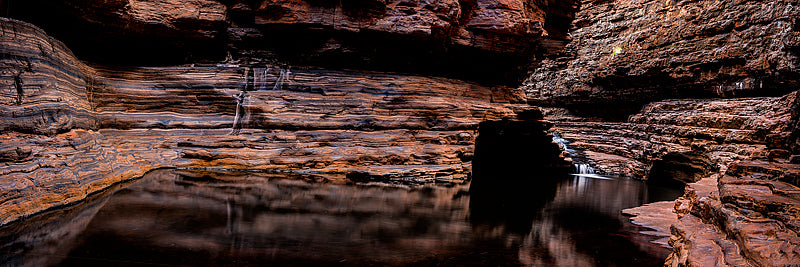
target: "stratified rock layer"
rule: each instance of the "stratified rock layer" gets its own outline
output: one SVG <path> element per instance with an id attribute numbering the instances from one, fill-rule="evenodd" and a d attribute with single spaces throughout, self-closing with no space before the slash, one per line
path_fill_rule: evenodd
<path id="1" fill-rule="evenodd" d="M 655 228 L 661 237 L 671 227 L 670 244 L 675 250 L 666 264 L 673 266 L 779 266 L 799 263 L 796 225 L 800 214 L 795 208 L 798 166 L 787 164 L 799 146 L 797 89 L 800 82 L 798 49 L 800 42 L 798 4 L 792 1 L 660 1 L 646 0 L 624 1 L 588 1 L 583 1 L 570 31 L 571 41 L 561 53 L 542 60 L 522 86 L 530 104 L 545 106 L 545 118 L 554 122 L 554 130 L 570 141 L 567 146 L 575 151 L 570 157 L 588 163 L 601 173 L 647 179 L 652 183 L 688 184 L 685 195 L 673 205 L 667 202 L 628 210 L 637 223 Z M 654 215 L 672 212 L 672 206 L 678 218 Z"/>
<path id="2" fill-rule="evenodd" d="M 580 154 L 572 156 L 587 159 L 600 173 L 648 179 L 672 179 L 687 183 L 697 181 L 712 171 L 724 168 L 735 161 L 753 158 L 766 158 L 771 150 L 782 148 L 786 138 L 792 131 L 789 121 L 792 113 L 791 107 L 796 97 L 796 92 L 782 97 L 765 97 L 730 99 L 697 99 L 667 100 L 650 103 L 639 112 L 633 115 L 625 122 L 611 122 L 572 115 L 568 110 L 559 108 L 545 108 L 545 118 L 554 122 L 553 131 L 559 132 L 571 142 L 568 146 L 580 149 Z"/>
<path id="3" fill-rule="evenodd" d="M 566 32 L 578 1 L 526 0 L 481 0 L 477 1 L 437 0 L 432 1 L 384 0 L 323 1 L 313 0 L 261 0 L 257 1 L 183 0 L 138 0 L 90 1 L 32 1 L 14 2 L 13 7 L 0 7 L 0 11 L 7 16 L 37 24 L 66 43 L 84 59 L 116 65 L 125 64 L 170 65 L 222 59 L 233 54 L 233 59 L 299 65 L 308 65 L 360 69 L 398 71 L 463 78 L 491 83 L 516 84 L 522 79 L 533 54 L 552 53 L 566 41 Z M 486 67 L 474 68 L 478 64 Z"/>
<path id="4" fill-rule="evenodd" d="M 597 114 L 606 113 L 620 113 L 606 115 L 615 116 L 633 113 L 643 104 L 657 100 L 673 98 L 718 96 L 722 97 L 761 96 L 778 96 L 795 90 L 800 83 L 800 76 L 796 70 L 800 63 L 798 52 L 800 37 L 798 30 L 800 8 L 795 1 L 720 1 L 716 0 L 680 1 L 637 0 L 631 1 L 601 1 L 587 0 L 582 3 L 570 34 L 572 39 L 560 56 L 544 60 L 523 85 L 532 103 L 547 105 L 565 105 Z"/>
<path id="5" fill-rule="evenodd" d="M 40 211 L 79 200 L 114 183 L 139 176 L 152 169 L 163 167 L 184 167 L 339 173 L 355 179 L 372 178 L 396 179 L 414 177 L 413 181 L 443 181 L 464 182 L 469 176 L 478 124 L 487 120 L 516 120 L 516 114 L 531 108 L 521 103 L 524 97 L 519 90 L 502 86 L 490 87 L 459 80 L 376 72 L 337 71 L 309 68 L 283 69 L 268 65 L 246 66 L 228 64 L 125 68 L 91 67 L 79 61 L 60 43 L 30 24 L 2 18 L 0 25 L 4 31 L 0 39 L 3 88 L 0 125 L 0 225 Z M 546 137 L 540 115 L 526 123 L 539 124 L 537 134 Z"/>
<path id="6" fill-rule="evenodd" d="M 701 185 L 694 186 L 681 198 L 677 202 L 675 210 L 681 220 L 672 226 L 672 236 L 670 242 L 674 248 L 667 262 L 671 266 L 705 266 L 710 265 L 757 266 L 784 266 L 800 262 L 800 238 L 798 238 L 798 214 L 800 214 L 800 188 L 792 184 L 797 184 L 799 165 L 776 163 L 760 161 L 743 161 L 732 165 L 713 187 Z"/>

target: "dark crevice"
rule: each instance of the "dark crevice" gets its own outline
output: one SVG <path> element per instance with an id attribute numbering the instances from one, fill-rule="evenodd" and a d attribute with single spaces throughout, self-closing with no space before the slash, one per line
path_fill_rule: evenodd
<path id="1" fill-rule="evenodd" d="M 708 157 L 702 154 L 690 153 L 681 153 L 673 152 L 665 155 L 659 160 L 653 162 L 647 176 L 648 183 L 657 185 L 676 186 L 681 186 L 688 183 L 696 182 L 703 178 L 708 176 L 714 169 L 713 165 Z"/>
<path id="2" fill-rule="evenodd" d="M 16 96 L 16 103 L 17 105 L 21 105 L 23 100 L 24 94 L 24 92 L 22 86 L 23 82 L 20 76 L 22 74 L 16 74 L 18 75 L 14 75 L 14 83 L 16 90 L 17 95 Z"/>

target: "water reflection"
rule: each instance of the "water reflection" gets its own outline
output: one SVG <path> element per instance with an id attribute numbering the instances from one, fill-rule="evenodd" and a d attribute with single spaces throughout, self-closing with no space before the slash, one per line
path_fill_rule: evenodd
<path id="1" fill-rule="evenodd" d="M 648 202 L 648 188 L 641 182 L 626 180 L 604 180 L 580 177 L 562 179 L 542 178 L 533 186 L 507 184 L 470 191 L 469 185 L 419 186 L 353 184 L 349 181 L 316 177 L 288 177 L 280 174 L 211 172 L 178 170 L 158 170 L 135 182 L 96 196 L 82 204 L 0 229 L 0 263 L 26 266 L 96 264 L 252 265 L 261 264 L 284 265 L 568 265 L 644 265 L 661 263 L 667 251 L 641 251 L 631 238 L 619 210 Z"/>

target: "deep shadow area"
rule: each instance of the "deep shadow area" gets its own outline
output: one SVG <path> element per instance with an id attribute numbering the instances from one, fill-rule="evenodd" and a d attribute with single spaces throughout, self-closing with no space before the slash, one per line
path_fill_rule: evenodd
<path id="1" fill-rule="evenodd" d="M 0 12 L 3 16 L 31 23 L 45 30 L 48 34 L 65 43 L 80 59 L 107 65 L 152 66 L 175 65 L 202 60 L 220 61 L 225 58 L 227 50 L 223 34 L 226 25 L 220 23 L 204 25 L 196 25 L 197 32 L 183 32 L 161 25 L 150 24 L 120 25 L 121 21 L 110 14 L 86 14 L 87 10 L 80 10 L 78 6 L 68 1 L 12 0 L 5 0 L 0 8 Z M 122 7 L 128 1 L 106 1 L 101 4 L 110 9 Z M 215 32 L 219 34 L 209 34 Z"/>
<path id="2" fill-rule="evenodd" d="M 543 121 L 543 115 L 539 109 L 531 109 L 519 113 L 516 119 L 506 119 L 498 121 L 485 121 L 480 123 L 478 127 L 478 134 L 475 145 L 475 154 L 473 162 L 473 184 L 490 186 L 495 185 L 499 181 L 489 181 L 485 177 L 501 177 L 502 182 L 537 182 L 529 180 L 531 172 L 544 176 L 565 174 L 573 167 L 560 157 L 561 150 L 557 144 L 552 141 L 552 136 L 547 132 L 550 127 L 549 122 Z"/>
<path id="3" fill-rule="evenodd" d="M 684 184 L 696 182 L 705 177 L 713 170 L 713 165 L 707 157 L 701 154 L 689 153 L 679 153 L 675 152 L 664 155 L 661 160 L 654 161 L 648 173 L 647 182 L 651 184 L 675 187 L 683 187 Z"/>
<path id="4" fill-rule="evenodd" d="M 95 7 L 85 10 L 84 4 L 77 4 L 66 1 L 24 0 L 5 0 L 0 7 L 0 14 L 34 24 L 65 44 L 82 60 L 109 66 L 162 66 L 201 63 L 215 63 L 230 60 L 243 65 L 272 64 L 286 66 L 310 66 L 340 70 L 344 69 L 394 72 L 446 77 L 473 81 L 488 85 L 518 86 L 527 76 L 527 69 L 535 53 L 551 53 L 542 49 L 538 39 L 532 36 L 503 35 L 489 31 L 476 31 L 477 35 L 496 41 L 500 47 L 488 49 L 455 44 L 448 29 L 433 28 L 430 35 L 401 34 L 389 32 L 362 30 L 355 32 L 322 25 L 269 24 L 265 25 L 254 24 L 253 14 L 233 12 L 229 6 L 227 21 L 211 21 L 193 20 L 179 21 L 172 25 L 146 23 L 129 17 L 102 13 L 125 9 L 125 1 L 104 3 L 105 7 Z M 564 30 L 571 18 L 570 12 L 552 17 L 547 26 L 553 30 Z M 358 16 L 360 12 L 382 12 L 378 6 L 371 11 L 359 6 L 351 16 Z M 342 5 L 370 5 L 375 1 L 344 1 Z M 236 31 L 253 28 L 259 33 L 239 35 Z M 235 5 L 226 1 L 220 1 L 224 5 Z"/>

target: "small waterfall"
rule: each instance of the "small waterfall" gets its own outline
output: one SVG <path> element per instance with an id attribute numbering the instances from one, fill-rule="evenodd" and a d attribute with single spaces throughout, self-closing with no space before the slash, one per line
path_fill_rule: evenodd
<path id="1" fill-rule="evenodd" d="M 579 163 L 581 164 L 574 164 L 576 174 L 596 174 L 595 169 L 588 164 Z"/>
<path id="2" fill-rule="evenodd" d="M 271 68 L 264 68 L 263 71 L 261 70 L 254 69 L 254 86 L 256 91 L 260 91 L 267 90 L 267 85 L 268 83 L 267 78 L 268 74 L 271 70 Z"/>
<path id="3" fill-rule="evenodd" d="M 234 97 L 237 103 L 236 108 L 235 115 L 231 131 L 228 135 L 238 135 L 240 132 L 244 124 L 246 124 L 250 117 L 250 111 L 249 109 L 251 98 L 250 94 L 243 90 L 240 94 Z"/>
<path id="4" fill-rule="evenodd" d="M 574 162 L 573 167 L 575 174 L 584 175 L 592 175 L 596 174 L 596 170 L 589 164 L 584 162 L 578 162 L 574 156 L 573 158 Z M 563 150 L 572 155 L 576 155 L 575 150 L 570 148 L 568 145 L 570 141 L 566 139 L 559 133 L 555 132 L 551 132 L 553 141 L 561 146 Z"/>
<path id="5" fill-rule="evenodd" d="M 274 85 L 273 90 L 277 90 L 282 89 L 284 85 L 290 84 L 294 84 L 293 83 L 289 78 L 291 74 L 291 73 L 290 69 L 286 68 L 288 69 L 280 69 L 280 74 Z"/>

